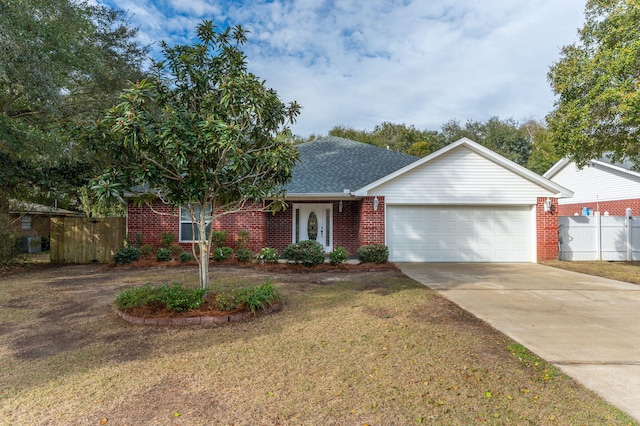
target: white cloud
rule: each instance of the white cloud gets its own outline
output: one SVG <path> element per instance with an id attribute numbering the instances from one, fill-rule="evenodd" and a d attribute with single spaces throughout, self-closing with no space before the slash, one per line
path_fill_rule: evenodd
<path id="1" fill-rule="evenodd" d="M 293 130 L 298 134 L 325 133 L 337 124 L 370 129 L 383 121 L 412 124 L 421 129 L 436 129 L 450 119 L 483 120 L 493 117 L 524 119 L 533 116 L 541 119 L 552 109 L 553 97 L 546 79 L 547 68 L 559 58 L 560 47 L 574 41 L 577 28 L 582 25 L 584 0 L 514 0 L 507 2 L 496 0 L 450 2 L 446 0 L 371 0 L 365 3 L 357 0 L 244 0 L 240 1 L 170 0 L 155 2 L 147 0 L 104 0 L 134 14 L 133 23 L 139 27 L 144 40 L 164 40 L 183 43 L 193 36 L 195 26 L 204 19 L 212 19 L 220 25 L 241 25 L 251 31 L 246 49 L 251 69 L 277 91 L 283 101 L 297 100 L 305 108 Z"/>

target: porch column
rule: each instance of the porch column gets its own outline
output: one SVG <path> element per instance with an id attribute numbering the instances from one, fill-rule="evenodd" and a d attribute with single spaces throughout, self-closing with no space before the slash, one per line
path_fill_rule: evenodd
<path id="1" fill-rule="evenodd" d="M 364 197 L 361 201 L 360 210 L 359 231 L 358 236 L 359 246 L 374 244 L 385 244 L 385 203 L 384 196 L 378 196 L 376 197 Z"/>
<path id="2" fill-rule="evenodd" d="M 538 197 L 536 205 L 536 229 L 537 251 L 537 261 L 542 261 L 556 259 L 558 258 L 558 202 L 557 198 L 550 198 L 551 202 L 551 211 L 545 211 L 545 207 L 546 197 Z"/>

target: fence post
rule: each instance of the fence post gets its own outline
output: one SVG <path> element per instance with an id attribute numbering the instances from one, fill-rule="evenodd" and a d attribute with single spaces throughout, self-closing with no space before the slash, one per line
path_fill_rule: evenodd
<path id="1" fill-rule="evenodd" d="M 595 220 L 596 242 L 597 260 L 602 261 L 602 224 L 599 210 L 594 213 Z"/>
<path id="2" fill-rule="evenodd" d="M 632 229 L 632 225 L 631 221 L 632 215 L 632 209 L 627 207 L 625 217 L 626 239 L 626 260 L 631 262 L 632 258 L 632 243 L 631 239 Z"/>

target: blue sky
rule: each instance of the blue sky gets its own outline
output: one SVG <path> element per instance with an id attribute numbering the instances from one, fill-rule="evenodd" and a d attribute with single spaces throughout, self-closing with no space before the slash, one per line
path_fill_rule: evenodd
<path id="1" fill-rule="evenodd" d="M 93 0 L 99 3 L 127 11 L 131 25 L 140 28 L 140 42 L 147 44 L 164 40 L 170 44 L 187 43 L 194 34 L 196 25 L 206 18 L 221 27 L 239 24 L 251 31 L 245 51 L 248 57 L 250 70 L 274 88 L 284 102 L 295 100 L 304 107 L 293 129 L 297 135 L 324 134 L 337 125 L 370 130 L 384 121 L 413 125 L 419 129 L 439 130 L 441 125 L 452 119 L 484 121 L 494 116 L 522 121 L 532 118 L 541 120 L 552 110 L 554 98 L 547 80 L 548 67 L 558 60 L 562 46 L 573 43 L 584 20 L 584 0 L 185 0 Z"/>

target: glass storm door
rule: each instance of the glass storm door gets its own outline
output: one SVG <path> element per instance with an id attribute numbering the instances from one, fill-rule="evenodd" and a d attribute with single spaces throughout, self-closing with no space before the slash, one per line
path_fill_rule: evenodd
<path id="1" fill-rule="evenodd" d="M 322 244 L 326 252 L 332 251 L 332 204 L 328 203 L 324 204 L 293 204 L 293 242 L 308 240 L 315 240 Z"/>

